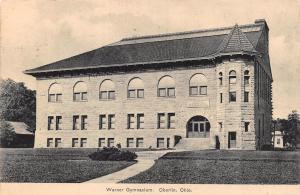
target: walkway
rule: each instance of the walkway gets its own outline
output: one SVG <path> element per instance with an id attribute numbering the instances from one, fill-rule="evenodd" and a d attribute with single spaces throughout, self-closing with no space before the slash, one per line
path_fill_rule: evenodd
<path id="1" fill-rule="evenodd" d="M 117 183 L 128 178 L 138 174 L 148 169 L 154 165 L 155 161 L 156 160 L 160 157 L 169 152 L 172 152 L 169 150 L 165 150 L 161 151 L 147 151 L 135 152 L 138 156 L 137 161 L 137 163 L 119 171 L 111 174 L 94 179 L 84 182 L 87 183 Z"/>

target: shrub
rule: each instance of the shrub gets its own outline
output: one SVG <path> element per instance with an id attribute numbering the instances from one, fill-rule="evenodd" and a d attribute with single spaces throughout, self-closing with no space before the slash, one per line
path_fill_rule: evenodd
<path id="1" fill-rule="evenodd" d="M 137 156 L 134 152 L 126 151 L 122 151 L 115 147 L 106 148 L 106 147 L 102 149 L 104 150 L 99 150 L 89 155 L 89 158 L 93 160 L 104 161 L 132 161 L 136 159 L 137 157 Z"/>

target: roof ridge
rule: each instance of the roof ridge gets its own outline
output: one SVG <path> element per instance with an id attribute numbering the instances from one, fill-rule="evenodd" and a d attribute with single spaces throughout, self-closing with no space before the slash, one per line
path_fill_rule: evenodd
<path id="1" fill-rule="evenodd" d="M 227 30 L 228 30 L 232 27 L 230 26 L 223 26 L 225 27 L 213 28 L 209 28 L 198 30 L 185 31 L 179 32 L 164 33 L 160 34 L 148 35 L 134 36 L 130 37 L 126 37 L 120 40 L 121 41 L 127 41 L 143 39 L 150 38 L 155 38 L 171 36 L 181 35 L 192 34 L 208 32 L 218 31 Z M 244 25 L 240 25 L 240 27 L 245 28 L 254 26 L 258 26 L 261 24 L 246 24 Z"/>

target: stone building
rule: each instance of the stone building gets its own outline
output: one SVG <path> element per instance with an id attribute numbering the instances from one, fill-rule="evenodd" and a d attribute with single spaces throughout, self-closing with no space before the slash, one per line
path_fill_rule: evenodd
<path id="1" fill-rule="evenodd" d="M 25 73 L 37 78 L 37 120 L 35 140 L 35 148 L 52 147 L 83 147 L 94 148 L 106 146 L 137 147 L 203 149 L 215 148 L 226 149 L 258 149 L 271 142 L 272 99 L 272 78 L 268 50 L 268 27 L 265 20 L 260 19 L 251 24 L 229 27 L 186 32 L 127 38 L 115 43 L 56 62 L 25 71 Z"/>

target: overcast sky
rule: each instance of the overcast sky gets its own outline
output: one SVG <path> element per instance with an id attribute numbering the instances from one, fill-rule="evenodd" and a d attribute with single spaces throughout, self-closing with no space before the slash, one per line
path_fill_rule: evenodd
<path id="1" fill-rule="evenodd" d="M 242 24 L 253 23 L 255 19 L 262 18 L 266 19 L 270 29 L 269 39 L 271 64 L 273 75 L 273 94 L 274 118 L 285 117 L 295 108 L 300 112 L 300 37 L 300 0 L 271 0 L 246 1 L 238 0 L 230 1 L 220 0 L 216 1 L 212 0 L 203 1 L 197 0 L 168 1 L 156 0 L 148 1 L 144 0 L 124 1 L 77 0 L 5 0 L 1 3 L 1 67 L 0 72 L 2 78 L 11 78 L 16 81 L 24 82 L 30 89 L 35 89 L 35 78 L 23 74 L 22 71 L 56 61 L 103 46 L 129 36 L 143 35 L 184 31 L 215 27 L 232 26 L 237 23 Z"/>

